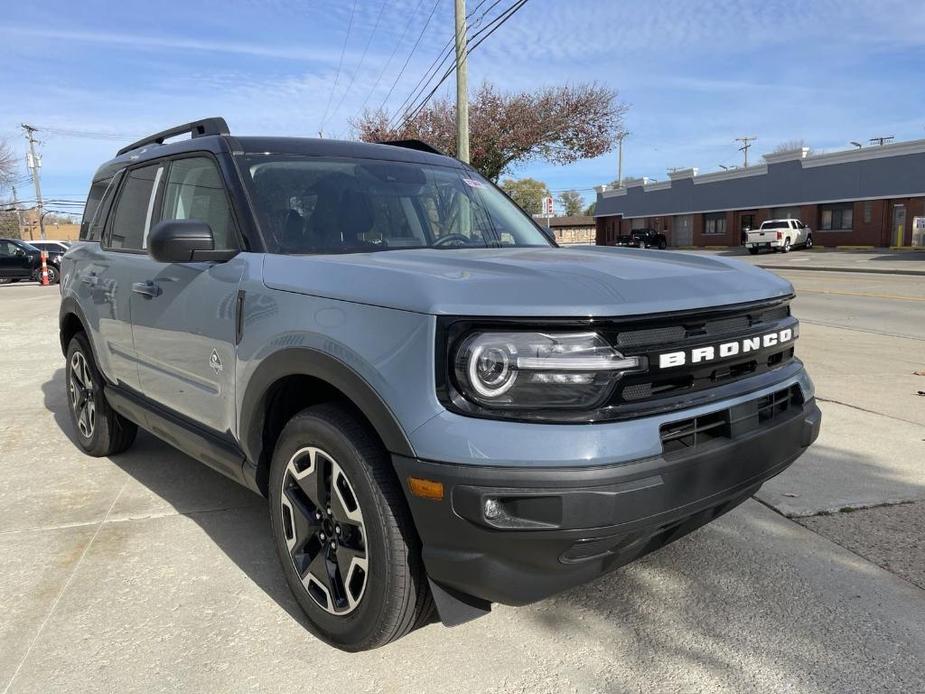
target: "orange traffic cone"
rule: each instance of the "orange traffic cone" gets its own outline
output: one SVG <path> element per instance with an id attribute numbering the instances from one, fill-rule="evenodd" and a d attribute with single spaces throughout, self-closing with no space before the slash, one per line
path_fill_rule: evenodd
<path id="1" fill-rule="evenodd" d="M 41 285 L 45 286 L 49 286 L 47 263 L 47 251 L 42 250 L 40 255 L 41 261 Z"/>

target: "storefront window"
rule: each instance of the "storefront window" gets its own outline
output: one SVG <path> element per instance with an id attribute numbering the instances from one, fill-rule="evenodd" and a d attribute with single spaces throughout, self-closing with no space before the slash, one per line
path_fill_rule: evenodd
<path id="1" fill-rule="evenodd" d="M 714 234 L 718 235 L 726 233 L 726 217 L 725 213 L 713 213 L 704 215 L 704 234 Z"/>
<path id="2" fill-rule="evenodd" d="M 849 231 L 853 229 L 853 205 L 849 204 L 843 204 L 841 205 L 825 205 L 820 207 L 820 230 L 828 231 L 832 230 L 845 231 Z"/>

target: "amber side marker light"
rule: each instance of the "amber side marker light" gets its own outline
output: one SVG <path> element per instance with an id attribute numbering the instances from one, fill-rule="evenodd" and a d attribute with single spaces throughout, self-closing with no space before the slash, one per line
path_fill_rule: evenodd
<path id="1" fill-rule="evenodd" d="M 409 477 L 408 480 L 410 490 L 413 495 L 423 498 L 438 501 L 444 500 L 444 486 L 442 482 L 413 477 Z"/>

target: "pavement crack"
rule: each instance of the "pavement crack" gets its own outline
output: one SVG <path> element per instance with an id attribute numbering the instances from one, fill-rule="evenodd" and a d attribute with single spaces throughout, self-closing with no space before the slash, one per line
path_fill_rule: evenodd
<path id="1" fill-rule="evenodd" d="M 114 508 L 118 500 L 128 485 L 128 480 L 126 480 L 115 496 L 103 519 L 98 522 L 95 532 L 87 543 L 71 570 L 64 584 L 54 600 L 48 612 L 43 620 L 3 691 L 3 694 L 9 692 L 15 680 L 49 622 L 63 596 L 68 589 L 73 579 L 92 545 L 98 536 L 100 531 Z"/>
<path id="2" fill-rule="evenodd" d="M 869 414 L 887 418 L 892 420 L 899 421 L 917 426 L 924 426 L 919 422 L 918 422 L 880 412 L 834 399 L 822 397 L 817 394 L 815 397 L 816 401 L 836 404 Z"/>

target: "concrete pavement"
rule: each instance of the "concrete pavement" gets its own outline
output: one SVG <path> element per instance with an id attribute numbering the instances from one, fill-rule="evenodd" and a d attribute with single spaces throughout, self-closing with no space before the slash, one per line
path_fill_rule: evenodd
<path id="1" fill-rule="evenodd" d="M 810 250 L 797 249 L 788 254 L 763 252 L 754 256 L 748 254 L 744 246 L 718 251 L 719 255 L 734 256 L 767 269 L 778 270 L 834 271 L 839 272 L 896 275 L 925 276 L 925 250 L 897 250 L 881 249 L 859 250 L 839 250 L 816 247 Z"/>
<path id="2" fill-rule="evenodd" d="M 925 680 L 925 591 L 913 584 L 915 567 L 894 567 L 899 576 L 878 567 L 896 562 L 873 548 L 847 546 L 854 531 L 826 528 L 818 533 L 754 501 L 666 549 L 584 587 L 523 609 L 498 608 L 488 617 L 451 630 L 433 624 L 373 653 L 346 655 L 323 645 L 305 631 L 272 552 L 264 501 L 145 434 L 129 452 L 109 460 L 84 457 L 72 443 L 65 410 L 62 363 L 55 328 L 57 290 L 9 284 L 0 288 L 0 460 L 6 473 L 0 480 L 0 643 L 0 692 L 97 691 L 236 691 L 296 689 L 371 692 L 438 690 L 447 692 L 620 691 L 672 692 L 765 690 L 802 692 L 913 691 Z M 890 481 L 873 499 L 918 485 L 913 463 L 894 466 L 891 444 L 911 446 L 920 426 L 915 413 L 898 420 L 884 402 L 865 400 L 864 387 L 848 398 L 850 371 L 861 372 L 865 356 L 848 350 L 831 373 L 816 366 L 854 331 L 806 323 L 798 349 L 815 373 L 820 396 L 848 397 L 847 404 L 825 403 L 824 452 L 777 478 L 787 489 L 764 503 L 803 502 L 810 513 L 829 504 L 809 482 L 824 474 L 844 489 Z M 830 305 L 827 317 L 838 324 L 843 318 Z M 871 428 L 881 437 L 861 446 Z M 877 410 L 876 419 L 858 407 Z"/>

